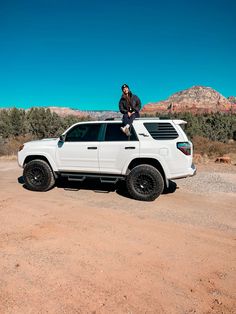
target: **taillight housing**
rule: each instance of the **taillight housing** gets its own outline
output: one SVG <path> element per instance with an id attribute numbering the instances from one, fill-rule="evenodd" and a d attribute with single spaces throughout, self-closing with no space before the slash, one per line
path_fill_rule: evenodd
<path id="1" fill-rule="evenodd" d="M 177 144 L 177 148 L 183 153 L 186 155 L 191 155 L 191 144 L 188 142 L 178 142 Z"/>

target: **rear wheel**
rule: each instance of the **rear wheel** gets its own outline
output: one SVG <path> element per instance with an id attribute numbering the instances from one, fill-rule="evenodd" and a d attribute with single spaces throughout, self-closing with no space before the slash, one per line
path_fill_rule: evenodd
<path id="1" fill-rule="evenodd" d="M 126 184 L 129 194 L 135 199 L 145 201 L 152 201 L 156 199 L 163 191 L 164 187 L 164 183 L 163 178 L 159 171 L 154 167 L 150 165 L 139 165 L 132 169 L 127 177 Z"/>
<path id="2" fill-rule="evenodd" d="M 50 189 L 55 184 L 55 180 L 54 175 L 52 170 L 46 161 L 42 160 L 32 160 L 26 164 L 24 168 L 23 175 L 26 187 L 31 190 L 36 191 L 46 191 Z"/>

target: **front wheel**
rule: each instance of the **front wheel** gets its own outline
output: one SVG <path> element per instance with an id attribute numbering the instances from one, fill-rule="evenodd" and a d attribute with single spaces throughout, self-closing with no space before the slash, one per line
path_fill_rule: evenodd
<path id="1" fill-rule="evenodd" d="M 32 160 L 26 164 L 24 168 L 23 175 L 26 187 L 30 190 L 35 191 L 46 191 L 50 189 L 55 183 L 55 180 L 54 175 L 52 170 L 46 161 L 42 160 Z"/>
<path id="2" fill-rule="evenodd" d="M 152 201 L 156 199 L 163 191 L 164 187 L 164 183 L 163 178 L 159 171 L 154 167 L 150 165 L 139 165 L 132 169 L 128 176 L 127 175 L 126 185 L 129 193 L 133 198 L 137 200 L 148 201 Z"/>

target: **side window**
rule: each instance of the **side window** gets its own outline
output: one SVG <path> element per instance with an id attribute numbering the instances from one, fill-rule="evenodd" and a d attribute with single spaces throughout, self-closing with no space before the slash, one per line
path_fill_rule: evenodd
<path id="1" fill-rule="evenodd" d="M 68 142 L 75 142 L 94 141 L 98 141 L 99 132 L 101 124 L 79 124 L 81 125 L 77 125 L 67 133 L 65 141 Z"/>
<path id="2" fill-rule="evenodd" d="M 151 123 L 144 123 L 145 128 L 146 128 L 154 140 L 169 140 L 178 138 L 179 135 L 171 123 L 167 123 L 165 122 L 161 123 L 155 122 L 157 123 L 153 123 L 149 122 Z"/>
<path id="3" fill-rule="evenodd" d="M 121 123 L 107 123 L 106 129 L 105 140 L 106 141 L 138 141 L 137 137 L 133 128 L 133 126 L 131 126 L 131 136 L 129 137 L 120 130 L 122 129 L 120 129 L 122 125 Z"/>

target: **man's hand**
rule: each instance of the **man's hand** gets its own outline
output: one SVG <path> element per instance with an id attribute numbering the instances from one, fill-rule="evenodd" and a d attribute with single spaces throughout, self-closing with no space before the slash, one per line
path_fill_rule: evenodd
<path id="1" fill-rule="evenodd" d="M 132 114 L 132 112 L 128 112 L 128 113 L 129 118 Z"/>

